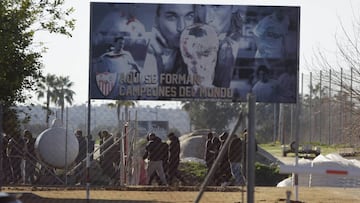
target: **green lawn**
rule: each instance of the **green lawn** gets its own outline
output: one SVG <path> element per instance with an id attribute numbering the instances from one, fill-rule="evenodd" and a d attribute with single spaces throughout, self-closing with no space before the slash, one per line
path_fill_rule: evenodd
<path id="1" fill-rule="evenodd" d="M 281 144 L 277 142 L 277 143 L 259 144 L 260 148 L 261 146 L 262 148 L 275 156 L 282 156 L 282 148 Z M 321 151 L 321 154 L 326 155 L 330 153 L 338 152 L 344 147 L 339 145 L 336 146 L 332 145 L 322 145 L 312 144 L 313 147 L 320 147 Z M 360 148 L 354 148 L 355 151 L 359 152 L 360 150 Z M 289 154 L 289 156 L 293 156 L 293 154 Z"/>

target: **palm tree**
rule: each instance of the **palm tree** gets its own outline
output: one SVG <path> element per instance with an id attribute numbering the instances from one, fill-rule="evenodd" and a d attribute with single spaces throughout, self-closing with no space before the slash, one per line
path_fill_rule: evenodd
<path id="1" fill-rule="evenodd" d="M 131 107 L 135 106 L 136 102 L 135 101 L 125 100 L 119 100 L 115 101 L 115 103 L 110 103 L 109 102 L 108 107 L 112 108 L 116 108 L 117 110 L 117 118 L 120 125 L 121 117 L 120 117 L 121 115 L 121 107 L 124 106 L 125 108 L 125 119 L 129 118 L 128 117 L 128 108 Z"/>
<path id="2" fill-rule="evenodd" d="M 49 116 L 50 116 L 52 112 L 50 108 L 50 102 L 54 99 L 55 95 L 54 93 L 56 82 L 56 76 L 52 74 L 48 74 L 45 78 L 44 76 L 37 85 L 37 91 L 36 89 L 37 98 L 40 99 L 46 97 L 45 107 L 43 107 L 46 111 L 46 122 L 47 128 L 49 125 Z"/>
<path id="3" fill-rule="evenodd" d="M 56 79 L 56 84 L 54 94 L 55 92 L 54 103 L 56 103 L 61 109 L 61 120 L 63 123 L 63 116 L 65 104 L 65 102 L 69 103 L 72 106 L 73 96 L 75 93 L 71 88 L 72 87 L 74 83 L 69 80 L 69 76 L 64 77 L 62 76 L 61 76 Z"/>

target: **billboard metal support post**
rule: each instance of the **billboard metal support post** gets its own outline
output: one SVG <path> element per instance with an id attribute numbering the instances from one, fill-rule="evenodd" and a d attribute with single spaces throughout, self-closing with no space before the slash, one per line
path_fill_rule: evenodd
<path id="1" fill-rule="evenodd" d="M 3 123 L 3 104 L 0 100 L 0 147 L 2 151 L 4 144 L 3 146 L 4 140 L 3 142 L 4 137 L 2 125 Z M 4 175 L 3 170 L 3 154 L 1 153 L 3 153 L 1 150 L 0 154 L 1 152 L 0 159 L 0 192 L 3 184 Z"/>
<path id="2" fill-rule="evenodd" d="M 256 97 L 254 94 L 250 93 L 248 95 L 248 106 L 249 110 L 248 115 L 248 132 L 247 153 L 247 162 L 248 160 L 247 167 L 247 176 L 248 180 L 247 189 L 247 202 L 249 203 L 253 203 L 254 201 L 254 197 L 255 175 L 255 148 L 256 144 L 255 139 L 255 119 L 256 101 Z"/>
<path id="3" fill-rule="evenodd" d="M 90 197 L 90 150 L 89 146 L 90 140 L 91 126 L 91 101 L 89 97 L 88 99 L 88 117 L 87 134 L 86 138 L 87 144 L 86 151 L 87 149 L 86 166 L 86 198 L 89 203 Z"/>

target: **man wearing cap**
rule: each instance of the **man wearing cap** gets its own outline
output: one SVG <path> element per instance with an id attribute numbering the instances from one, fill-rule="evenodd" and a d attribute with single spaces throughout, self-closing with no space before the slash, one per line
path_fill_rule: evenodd
<path id="1" fill-rule="evenodd" d="M 143 155 L 143 159 L 147 159 L 149 160 L 148 164 L 147 173 L 147 184 L 150 184 L 150 177 L 155 171 L 158 175 L 163 185 L 167 185 L 166 177 L 164 171 L 162 162 L 161 157 L 162 159 L 161 152 L 161 141 L 160 139 L 156 139 L 156 135 L 154 133 L 150 133 L 148 137 L 150 139 L 149 140 L 145 148 L 145 154 Z"/>

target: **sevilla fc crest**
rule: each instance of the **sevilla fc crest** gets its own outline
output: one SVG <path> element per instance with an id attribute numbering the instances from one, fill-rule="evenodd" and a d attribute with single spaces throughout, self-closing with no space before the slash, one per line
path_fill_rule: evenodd
<path id="1" fill-rule="evenodd" d="M 102 72 L 100 73 L 96 73 L 96 80 L 97 86 L 100 91 L 104 96 L 108 96 L 111 93 L 115 86 L 117 78 L 117 73 L 106 72 Z"/>

